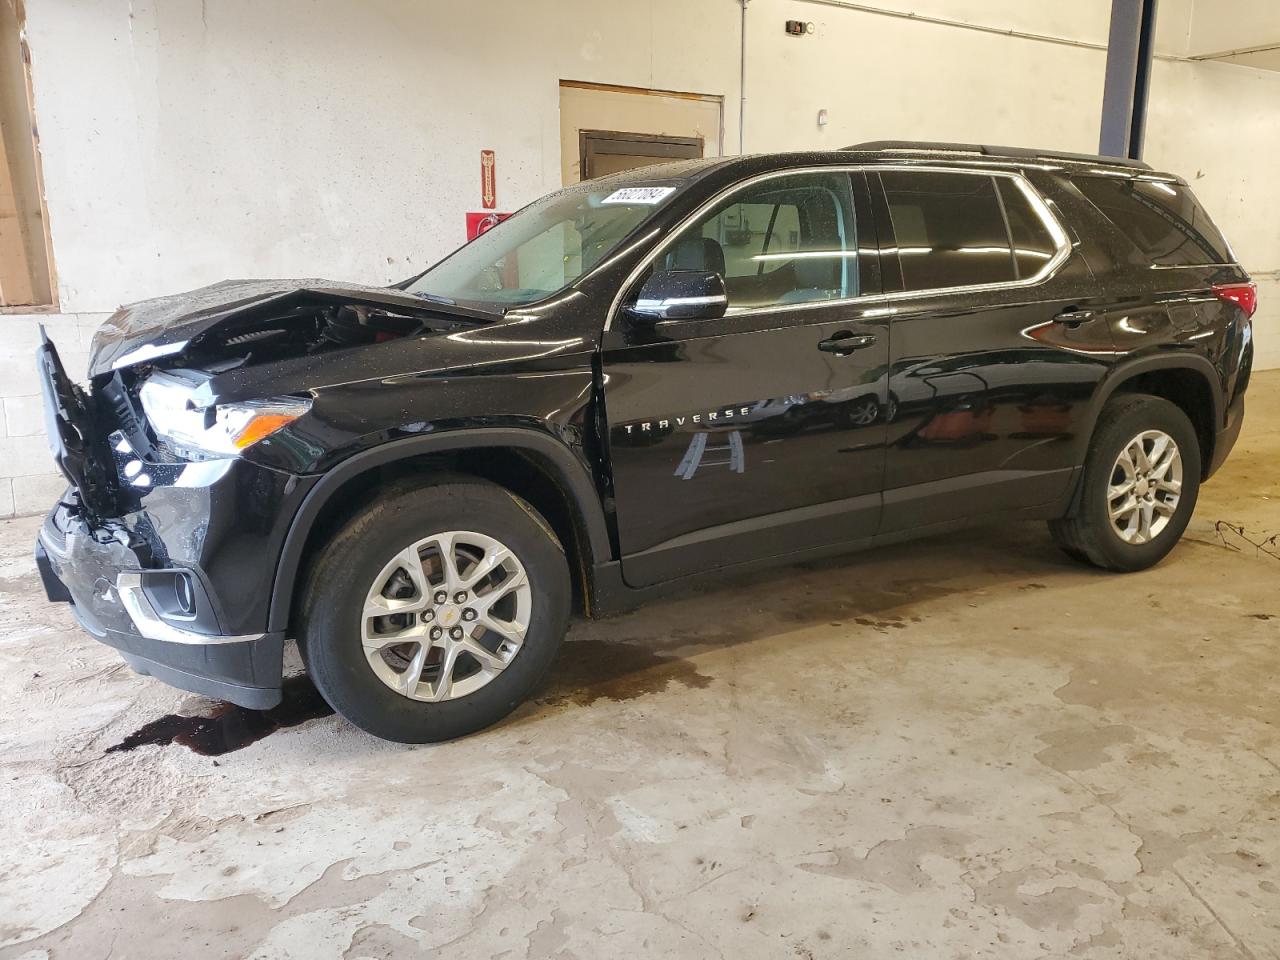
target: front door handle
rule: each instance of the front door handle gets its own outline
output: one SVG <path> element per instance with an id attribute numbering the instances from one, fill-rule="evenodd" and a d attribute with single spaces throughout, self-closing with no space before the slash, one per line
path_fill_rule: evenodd
<path id="1" fill-rule="evenodd" d="M 1060 323 L 1075 324 L 1085 322 L 1093 319 L 1096 315 L 1095 310 L 1084 308 L 1069 308 L 1060 312 L 1053 317 L 1054 321 Z"/>
<path id="2" fill-rule="evenodd" d="M 877 340 L 877 336 L 873 334 L 855 334 L 850 331 L 838 331 L 817 344 L 819 350 L 842 356 L 848 355 L 857 350 L 872 346 Z"/>

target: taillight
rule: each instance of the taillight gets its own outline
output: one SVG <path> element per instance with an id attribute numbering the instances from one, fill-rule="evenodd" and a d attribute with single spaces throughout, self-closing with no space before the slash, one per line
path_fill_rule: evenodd
<path id="1" fill-rule="evenodd" d="M 1247 317 L 1252 317 L 1257 308 L 1257 295 L 1256 284 L 1251 283 L 1214 285 L 1211 291 L 1221 300 L 1234 303 L 1242 309 Z"/>

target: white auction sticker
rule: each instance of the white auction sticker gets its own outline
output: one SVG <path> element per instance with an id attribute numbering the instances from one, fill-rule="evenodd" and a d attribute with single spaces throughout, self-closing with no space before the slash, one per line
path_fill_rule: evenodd
<path id="1" fill-rule="evenodd" d="M 671 186 L 655 186 L 653 187 L 636 187 L 622 188 L 615 191 L 601 200 L 602 204 L 639 204 L 650 205 L 657 204 L 677 189 Z"/>

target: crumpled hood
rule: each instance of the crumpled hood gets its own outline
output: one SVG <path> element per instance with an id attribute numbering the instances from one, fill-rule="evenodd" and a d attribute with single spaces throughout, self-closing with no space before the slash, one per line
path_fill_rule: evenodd
<path id="1" fill-rule="evenodd" d="M 90 378 L 139 363 L 181 354 L 193 342 L 222 323 L 246 311 L 266 307 L 279 300 L 282 309 L 289 298 L 313 297 L 335 302 L 360 303 L 455 314 L 474 319 L 484 315 L 466 309 L 426 301 L 397 289 L 316 279 L 273 279 L 265 280 L 227 280 L 185 293 L 141 301 L 121 307 L 101 326 L 93 338 L 88 371 Z"/>

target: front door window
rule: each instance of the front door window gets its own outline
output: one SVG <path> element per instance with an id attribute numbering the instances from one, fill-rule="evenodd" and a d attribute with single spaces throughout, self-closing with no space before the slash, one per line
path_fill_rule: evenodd
<path id="1" fill-rule="evenodd" d="M 660 260 L 659 269 L 702 269 L 723 274 L 731 313 L 797 303 L 811 303 L 856 297 L 860 291 L 857 226 L 848 173 L 835 172 L 803 174 L 766 179 L 730 196 L 695 223 L 687 227 Z"/>

